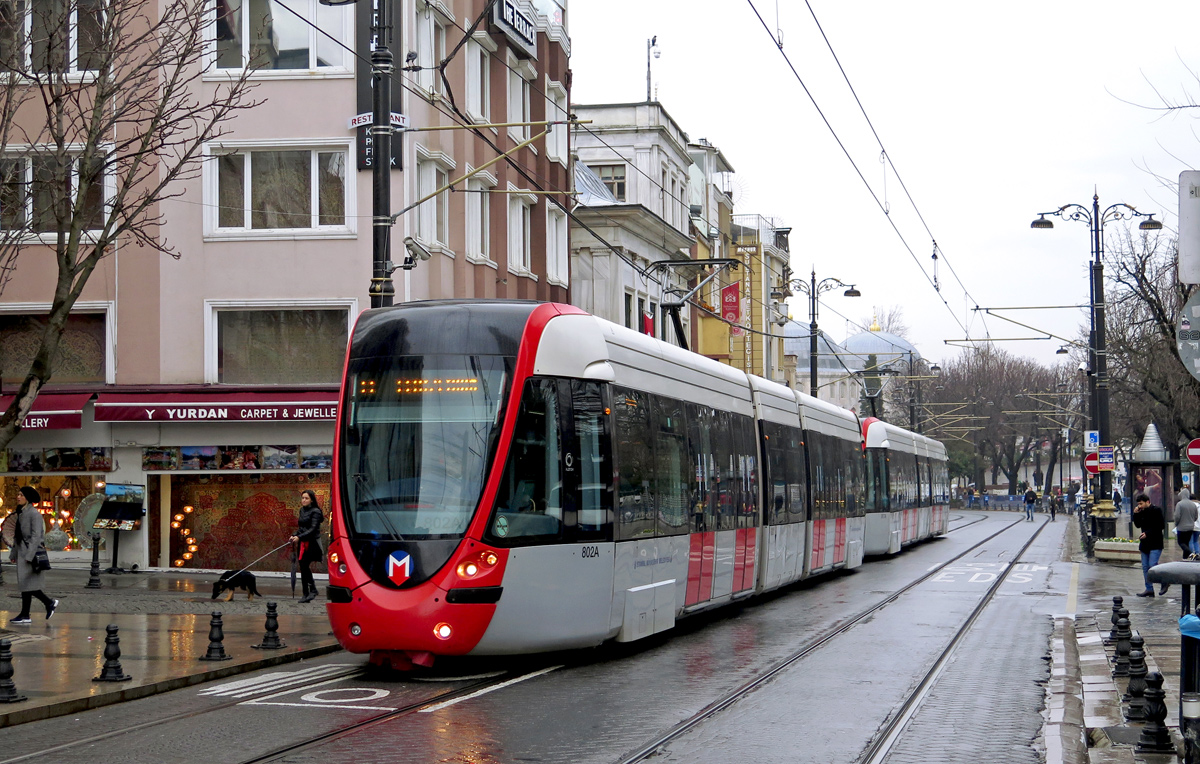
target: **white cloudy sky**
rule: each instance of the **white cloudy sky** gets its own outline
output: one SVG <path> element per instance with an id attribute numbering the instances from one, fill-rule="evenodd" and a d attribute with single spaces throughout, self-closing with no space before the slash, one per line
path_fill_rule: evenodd
<path id="1" fill-rule="evenodd" d="M 1097 188 L 1102 206 L 1121 201 L 1161 215 L 1173 228 L 1178 199 L 1146 169 L 1170 178 L 1200 162 L 1200 111 L 1165 117 L 1132 104 L 1159 105 L 1153 86 L 1174 99 L 1200 90 L 1190 70 L 1200 71 L 1200 3 L 1177 0 L 994 3 L 875 0 L 810 0 L 813 10 L 944 257 L 938 276 L 949 311 L 938 297 L 745 0 L 578 0 L 569 6 L 574 100 L 582 104 L 645 100 L 646 40 L 656 34 L 663 54 L 652 65 L 659 100 L 693 140 L 704 136 L 720 148 L 735 168 L 743 194 L 737 211 L 778 216 L 791 226 L 792 267 L 802 275 L 811 270 L 857 284 L 864 297 L 852 300 L 834 292 L 824 298 L 820 325 L 838 340 L 855 331 L 835 311 L 857 321 L 871 314 L 873 306 L 902 305 L 911 338 L 928 359 L 947 359 L 959 351 L 943 341 L 964 338 L 955 317 L 975 336 L 1022 337 L 1032 333 L 990 317 L 984 325 L 970 307 L 1074 305 L 1087 301 L 1088 228 L 1084 223 L 1057 221 L 1052 232 L 1029 229 L 1035 214 L 1070 203 L 1088 204 Z M 885 171 L 877 144 L 803 0 L 752 0 L 772 31 L 782 27 L 783 49 L 876 195 L 885 199 Z M 886 173 L 886 197 L 893 220 L 922 267 L 930 274 L 932 242 L 890 169 Z M 1086 319 L 1082 312 L 1057 310 L 1007 314 L 1056 334 L 1073 337 Z M 1053 363 L 1057 341 L 1000 343 L 1007 350 Z M 797 301 L 792 315 L 806 322 L 807 305 Z M 944 261 L 955 270 L 972 297 L 967 298 Z"/>

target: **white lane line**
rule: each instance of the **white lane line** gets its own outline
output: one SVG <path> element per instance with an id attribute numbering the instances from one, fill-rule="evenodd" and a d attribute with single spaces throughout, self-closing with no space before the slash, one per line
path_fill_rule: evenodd
<path id="1" fill-rule="evenodd" d="M 334 675 L 345 676 L 360 670 L 360 666 L 349 664 L 333 664 L 292 672 L 275 672 L 250 679 L 237 680 L 199 691 L 198 695 L 244 697 L 264 692 L 269 692 L 312 680 Z"/>
<path id="2" fill-rule="evenodd" d="M 563 665 L 551 667 L 527 674 L 501 683 L 491 687 L 482 689 L 470 694 L 434 705 L 427 708 L 420 709 L 419 713 L 431 713 L 453 705 L 463 701 L 475 698 L 520 682 L 548 673 L 563 667 Z"/>
<path id="3" fill-rule="evenodd" d="M 244 701 L 238 705 L 272 705 L 265 702 L 271 699 L 297 692 L 297 688 L 290 688 L 261 698 Z M 343 675 L 309 684 L 299 689 L 312 689 L 344 680 L 348 675 Z"/>

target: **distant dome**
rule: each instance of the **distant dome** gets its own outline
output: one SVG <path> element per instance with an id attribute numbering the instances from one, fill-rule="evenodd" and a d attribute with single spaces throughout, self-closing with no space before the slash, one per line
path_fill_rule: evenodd
<path id="1" fill-rule="evenodd" d="M 847 352 L 862 356 L 875 355 L 877 364 L 881 366 L 890 365 L 894 362 L 901 360 L 907 361 L 911 355 L 913 361 L 921 360 L 921 356 L 915 347 L 906 339 L 885 331 L 866 331 L 848 338 L 843 344 Z"/>
<path id="2" fill-rule="evenodd" d="M 818 368 L 844 371 L 862 369 L 862 359 L 855 358 L 842 346 L 831 340 L 826 333 L 818 329 Z M 784 355 L 794 355 L 802 359 L 801 366 L 807 369 L 810 350 L 809 325 L 790 320 L 783 328 L 781 333 L 784 337 Z"/>

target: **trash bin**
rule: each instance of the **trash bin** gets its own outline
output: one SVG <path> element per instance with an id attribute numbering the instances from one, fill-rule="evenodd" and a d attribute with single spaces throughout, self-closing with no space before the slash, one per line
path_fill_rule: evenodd
<path id="1" fill-rule="evenodd" d="M 1193 603 L 1192 588 L 1200 586 L 1200 564 L 1193 562 L 1170 562 L 1154 566 L 1148 571 L 1147 578 L 1152 583 L 1180 585 L 1182 590 L 1181 603 L 1181 660 L 1179 718 L 1185 720 L 1183 696 L 1200 692 L 1200 632 L 1194 618 L 1184 619 L 1185 615 L 1200 615 L 1196 610 L 1200 603 L 1200 590 L 1197 591 L 1197 601 Z M 1189 750 L 1187 761 L 1192 762 L 1200 761 L 1200 751 Z"/>

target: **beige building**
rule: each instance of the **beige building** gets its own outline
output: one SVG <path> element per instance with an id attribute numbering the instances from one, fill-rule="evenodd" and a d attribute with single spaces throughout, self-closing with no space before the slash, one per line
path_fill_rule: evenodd
<path id="1" fill-rule="evenodd" d="M 354 117 L 370 112 L 369 5 L 325 6 L 314 0 L 287 4 L 300 18 L 272 2 L 233 7 L 215 0 L 202 89 L 211 93 L 251 62 L 259 106 L 237 117 L 227 135 L 205 145 L 198 175 L 169 189 L 157 235 L 175 247 L 177 259 L 130 240 L 120 240 L 90 278 L 72 314 L 54 379 L 8 451 L 0 452 L 0 514 L 9 509 L 19 485 L 38 484 L 66 536 L 84 525 L 82 498 L 104 483 L 145 486 L 147 514 L 120 536 L 120 564 L 220 569 L 238 567 L 285 540 L 296 519 L 298 489 L 312 486 L 327 507 L 338 384 L 349 330 L 368 302 L 372 265 L 372 156 L 364 127 L 351 128 Z M 540 125 L 510 124 L 565 119 L 570 90 L 566 0 L 499 0 L 469 35 L 487 0 L 395 0 L 393 107 L 413 130 L 393 137 L 392 212 L 397 212 L 464 175 L 469 177 L 396 219 L 389 260 L 400 263 L 407 239 L 430 257 L 394 274 L 396 301 L 440 298 L 568 299 L 567 218 L 560 206 L 570 202 L 570 131 L 563 124 L 483 172 L 472 172 L 545 128 Z M 53 293 L 52 239 L 32 235 L 0 297 L 0 366 L 5 392 L 11 394 L 27 367 Z M 261 566 L 287 567 L 282 552 Z M 444 81 L 436 66 L 449 55 Z M 466 124 L 476 129 L 424 130 Z"/>

